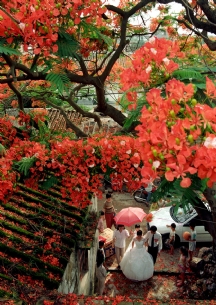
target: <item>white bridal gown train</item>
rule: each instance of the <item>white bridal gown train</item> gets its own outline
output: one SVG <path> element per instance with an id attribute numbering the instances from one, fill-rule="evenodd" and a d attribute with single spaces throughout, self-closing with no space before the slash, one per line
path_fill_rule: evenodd
<path id="1" fill-rule="evenodd" d="M 154 270 L 154 266 L 152 257 L 146 250 L 144 246 L 144 238 L 143 238 L 139 241 L 135 238 L 133 239 L 134 243 L 134 247 L 132 249 L 128 249 L 125 254 L 120 264 L 123 273 L 128 279 L 136 281 L 143 281 L 148 279 L 152 277 L 153 275 Z"/>

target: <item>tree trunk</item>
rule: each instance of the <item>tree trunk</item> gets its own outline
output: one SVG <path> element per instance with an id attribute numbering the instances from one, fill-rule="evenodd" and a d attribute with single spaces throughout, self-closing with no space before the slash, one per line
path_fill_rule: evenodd
<path id="1" fill-rule="evenodd" d="M 100 112 L 101 112 L 105 115 L 110 117 L 121 126 L 124 124 L 126 117 L 122 112 L 111 105 L 107 104 L 107 103 L 105 99 L 105 93 L 104 86 L 101 82 L 100 87 L 96 87 L 95 85 L 96 90 L 97 100 L 97 104 L 98 104 L 95 110 L 95 111 Z"/>

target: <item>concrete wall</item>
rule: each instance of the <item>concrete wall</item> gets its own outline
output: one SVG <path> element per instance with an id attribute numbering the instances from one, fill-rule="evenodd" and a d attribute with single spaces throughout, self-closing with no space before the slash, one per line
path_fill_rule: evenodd
<path id="1" fill-rule="evenodd" d="M 87 250 L 88 256 L 88 270 L 83 274 L 81 279 L 79 272 L 77 252 L 74 248 L 72 252 L 68 264 L 66 268 L 63 276 L 62 281 L 57 291 L 64 294 L 73 293 L 86 295 L 90 295 L 94 293 L 95 273 L 96 257 L 98 246 L 98 231 L 96 230 L 92 243 L 92 247 Z M 92 204 L 89 208 L 89 212 L 97 212 L 97 196 L 92 199 Z"/>

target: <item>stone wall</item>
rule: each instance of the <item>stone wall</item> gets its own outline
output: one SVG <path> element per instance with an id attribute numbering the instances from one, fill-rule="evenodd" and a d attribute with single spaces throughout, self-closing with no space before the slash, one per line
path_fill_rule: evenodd
<path id="1" fill-rule="evenodd" d="M 98 246 L 98 231 L 96 230 L 94 237 L 92 241 L 92 245 L 90 249 L 86 249 L 88 256 L 88 268 L 85 273 L 80 274 L 79 263 L 79 259 L 78 254 L 74 248 L 72 252 L 68 264 L 66 268 L 63 276 L 62 281 L 57 291 L 64 294 L 74 293 L 78 294 L 89 295 L 93 294 L 94 290 L 95 276 L 95 271 L 96 257 Z M 97 212 L 97 197 L 92 198 L 92 204 L 89 208 L 89 212 Z"/>

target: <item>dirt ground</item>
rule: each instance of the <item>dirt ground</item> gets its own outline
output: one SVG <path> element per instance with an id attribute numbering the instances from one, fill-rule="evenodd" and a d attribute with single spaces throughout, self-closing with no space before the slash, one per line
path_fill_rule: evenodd
<path id="1" fill-rule="evenodd" d="M 187 273 L 185 285 L 183 288 L 177 288 L 176 283 L 179 275 L 177 266 L 180 254 L 179 249 L 175 249 L 174 255 L 170 255 L 167 250 L 162 250 L 160 256 L 159 256 L 155 265 L 155 272 L 153 277 L 147 281 L 137 282 L 130 281 L 123 275 L 121 271 L 116 270 L 117 264 L 115 254 L 106 259 L 106 264 L 109 268 L 109 272 L 106 279 L 106 288 L 105 292 L 107 296 L 123 295 L 138 298 L 145 298 L 163 301 L 167 301 L 170 299 L 174 299 L 185 298 L 187 287 L 194 276 L 189 269 Z M 128 193 L 114 193 L 112 194 L 114 206 L 118 213 L 121 209 L 132 206 L 133 207 L 140 207 L 147 213 L 149 213 L 149 208 L 143 203 L 137 203 L 133 198 L 132 194 Z M 105 193 L 102 200 L 101 198 L 98 202 L 98 210 L 102 210 L 105 199 Z M 144 235 L 147 231 L 147 227 L 145 219 L 140 224 Z M 130 244 L 131 238 L 129 238 L 126 243 L 126 247 Z M 126 227 L 126 229 L 130 230 L 135 228 Z M 115 230 L 113 226 L 111 230 Z"/>

